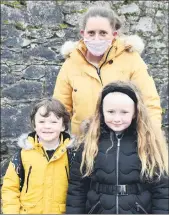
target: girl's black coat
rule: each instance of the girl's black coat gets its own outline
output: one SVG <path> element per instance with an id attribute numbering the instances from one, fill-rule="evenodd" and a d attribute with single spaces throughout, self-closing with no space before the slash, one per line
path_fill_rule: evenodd
<path id="1" fill-rule="evenodd" d="M 117 171 L 117 139 L 114 133 L 108 132 L 101 135 L 99 142 L 99 151 L 94 164 L 94 170 L 91 177 L 82 178 L 80 171 L 80 167 L 82 152 L 82 148 L 78 150 L 71 168 L 68 192 L 66 214 L 83 214 L 85 213 L 112 214 L 118 213 L 121 214 L 139 214 L 143 213 L 158 214 L 169 214 L 169 187 L 168 178 L 163 178 L 159 181 L 154 181 L 150 183 L 141 181 L 140 177 L 141 163 L 137 153 L 137 137 L 135 133 L 133 136 L 133 131 L 126 131 L 123 136 L 120 142 L 119 163 L 118 161 L 119 169 L 118 174 Z M 124 195 L 124 196 L 119 195 L 118 197 L 114 194 L 105 191 L 100 193 L 96 188 L 96 184 L 100 183 L 106 185 L 116 185 L 117 182 L 117 173 L 119 178 L 119 185 L 128 185 L 135 184 L 142 188 L 144 188 L 141 193 Z M 113 139 L 114 145 L 107 153 L 107 149 L 112 145 L 112 137 Z"/>

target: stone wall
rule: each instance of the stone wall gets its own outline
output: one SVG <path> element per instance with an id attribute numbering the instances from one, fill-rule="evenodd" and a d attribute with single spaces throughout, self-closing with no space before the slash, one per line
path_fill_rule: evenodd
<path id="1" fill-rule="evenodd" d="M 1 165 L 7 165 L 7 160 L 17 149 L 16 143 L 18 136 L 25 132 L 31 131 L 29 117 L 32 104 L 42 98 L 51 97 L 53 92 L 55 81 L 59 70 L 64 60 L 60 53 L 60 48 L 63 43 L 68 40 L 76 40 L 80 39 L 78 26 L 80 18 L 90 5 L 102 5 L 105 7 L 110 7 L 116 11 L 124 22 L 123 31 L 126 34 L 138 34 L 144 40 L 145 46 L 145 50 L 142 55 L 149 68 L 149 72 L 154 78 L 160 96 L 163 109 L 163 126 L 166 131 L 168 127 L 168 70 L 168 1 L 134 1 L 130 0 L 120 1 L 58 1 L 27 1 L 22 0 L 18 1 L 1 1 L 1 20 L 2 18 L 1 35 L 2 50 L 1 59 L 1 97 L 2 95 L 1 105 Z"/>

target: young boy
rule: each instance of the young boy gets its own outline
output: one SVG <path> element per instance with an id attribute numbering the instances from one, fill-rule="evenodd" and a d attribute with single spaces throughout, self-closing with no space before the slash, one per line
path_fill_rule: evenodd
<path id="1" fill-rule="evenodd" d="M 68 128 L 70 117 L 64 106 L 57 100 L 51 99 L 45 99 L 35 105 L 31 114 L 31 120 L 34 130 L 35 131 L 25 136 L 22 135 L 18 143 L 18 144 L 22 149 L 14 155 L 10 163 L 5 176 L 2 190 L 3 212 L 5 214 L 60 214 L 65 213 L 65 204 L 68 185 L 68 179 L 70 163 L 73 157 L 73 150 L 68 147 L 70 138 L 69 134 L 65 132 Z"/>

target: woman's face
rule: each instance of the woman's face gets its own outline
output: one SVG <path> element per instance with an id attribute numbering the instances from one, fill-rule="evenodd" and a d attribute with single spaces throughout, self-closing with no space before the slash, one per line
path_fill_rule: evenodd
<path id="1" fill-rule="evenodd" d="M 81 33 L 82 37 L 87 39 L 94 40 L 113 40 L 114 36 L 113 35 L 113 31 L 109 21 L 107 18 L 105 18 L 97 16 L 98 17 L 90 17 L 87 22 L 84 30 L 81 30 Z"/>

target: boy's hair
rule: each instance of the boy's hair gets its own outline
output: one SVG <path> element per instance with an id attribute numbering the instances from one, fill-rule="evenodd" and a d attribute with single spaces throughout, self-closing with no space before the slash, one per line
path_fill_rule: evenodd
<path id="1" fill-rule="evenodd" d="M 45 115 L 44 113 L 43 117 L 48 117 L 51 112 L 55 114 L 56 117 L 64 119 L 63 120 L 63 124 L 65 128 L 65 131 L 68 130 L 70 121 L 70 116 L 63 104 L 59 101 L 59 100 L 50 98 L 48 99 L 44 99 L 36 104 L 35 105 L 32 110 L 30 117 L 33 128 L 35 128 L 35 116 L 40 107 L 44 107 L 46 110 Z"/>
<path id="2" fill-rule="evenodd" d="M 82 21 L 81 19 L 81 24 L 80 28 L 84 30 L 86 26 L 86 24 L 89 18 L 94 17 L 102 17 L 108 19 L 112 28 L 112 30 L 118 30 L 120 29 L 122 24 L 121 23 L 120 19 L 119 18 L 112 9 L 107 8 L 99 6 L 92 6 L 94 7 L 90 7 L 83 17 Z"/>
<path id="3" fill-rule="evenodd" d="M 156 128 L 152 124 L 146 108 L 142 98 L 141 93 L 136 86 L 130 82 L 126 82 L 118 81 L 109 84 L 103 88 L 98 100 L 95 113 L 93 118 L 88 129 L 87 134 L 80 136 L 79 141 L 84 142 L 84 149 L 82 154 L 81 171 L 83 174 L 82 170 L 85 165 L 85 172 L 84 177 L 88 176 L 92 173 L 93 169 L 94 160 L 98 152 L 98 144 L 100 135 L 106 126 L 104 122 L 103 109 L 103 105 L 102 107 L 104 97 L 109 93 L 113 92 L 118 90 L 127 94 L 133 99 L 135 103 L 135 107 L 136 117 L 132 123 L 136 122 L 137 139 L 138 149 L 138 154 L 142 164 L 141 177 L 145 176 L 146 179 L 150 180 L 154 178 L 154 176 L 159 176 L 159 179 L 163 175 L 168 174 L 168 151 L 166 142 L 161 132 L 157 132 Z"/>

